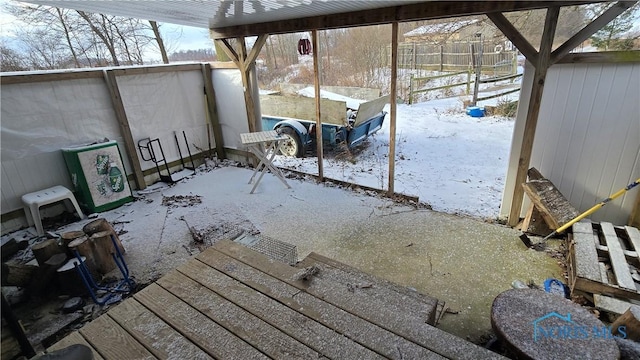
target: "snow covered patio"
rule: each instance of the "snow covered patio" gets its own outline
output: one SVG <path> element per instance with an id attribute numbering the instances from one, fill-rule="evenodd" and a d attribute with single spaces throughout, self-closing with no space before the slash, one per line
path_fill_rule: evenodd
<path id="1" fill-rule="evenodd" d="M 251 186 L 247 184 L 252 169 L 229 166 L 217 167 L 210 171 L 201 165 L 197 174 L 170 187 L 159 183 L 138 194 L 138 201 L 100 215 L 115 225 L 116 231 L 125 231 L 120 237 L 126 249 L 126 260 L 133 275 L 139 283 L 150 283 L 184 263 L 200 252 L 192 237 L 187 224 L 210 240 L 218 240 L 240 229 L 270 237 L 296 246 L 299 260 L 315 252 L 444 301 L 456 314 L 445 314 L 439 325 L 441 329 L 475 342 L 481 342 L 490 331 L 490 305 L 496 295 L 510 288 L 512 280 L 533 281 L 538 284 L 548 277 L 561 277 L 561 270 L 555 259 L 545 253 L 528 250 L 517 238 L 518 232 L 504 226 L 400 204 L 374 194 L 341 189 L 330 183 L 318 184 L 314 181 L 294 178 L 287 179 L 293 189 L 286 189 L 278 179 L 270 174 L 266 175 L 254 194 L 249 194 Z M 81 229 L 88 219 L 56 230 L 60 232 Z"/>

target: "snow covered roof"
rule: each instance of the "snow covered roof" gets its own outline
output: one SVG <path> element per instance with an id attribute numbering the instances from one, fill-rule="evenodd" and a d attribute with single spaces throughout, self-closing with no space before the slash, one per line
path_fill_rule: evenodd
<path id="1" fill-rule="evenodd" d="M 452 22 L 440 23 L 425 25 L 408 32 L 403 35 L 406 37 L 410 37 L 415 36 L 439 34 L 448 33 L 453 33 L 461 29 L 470 25 L 478 23 L 480 21 L 477 19 L 470 19 L 472 20 L 467 20 Z"/>

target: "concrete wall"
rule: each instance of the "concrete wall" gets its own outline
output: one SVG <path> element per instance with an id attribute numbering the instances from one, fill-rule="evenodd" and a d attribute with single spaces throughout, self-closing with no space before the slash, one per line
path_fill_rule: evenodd
<path id="1" fill-rule="evenodd" d="M 634 63 L 596 64 L 561 64 L 552 66 L 549 70 L 544 90 L 538 124 L 534 142 L 531 164 L 554 183 L 574 207 L 583 212 L 640 176 L 640 98 L 638 91 L 640 87 L 640 64 Z M 534 69 L 527 62 L 523 83 L 513 140 L 512 150 L 501 211 L 502 216 L 508 216 L 519 152 Z M 638 191 L 635 189 L 605 206 L 589 218 L 595 221 L 608 221 L 618 225 L 626 224 L 633 208 Z M 522 211 L 528 206 L 526 201 Z"/>

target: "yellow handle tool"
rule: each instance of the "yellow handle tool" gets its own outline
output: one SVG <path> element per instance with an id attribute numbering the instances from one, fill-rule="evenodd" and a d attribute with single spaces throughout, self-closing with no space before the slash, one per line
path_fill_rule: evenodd
<path id="1" fill-rule="evenodd" d="M 624 188 L 611 195 L 607 198 L 603 200 L 578 216 L 560 227 L 545 237 L 542 241 L 545 241 L 551 237 L 563 232 L 577 222 L 588 216 L 592 214 L 612 200 L 620 196 L 629 190 L 640 184 L 640 177 L 634 181 L 636 182 L 631 183 Z"/>

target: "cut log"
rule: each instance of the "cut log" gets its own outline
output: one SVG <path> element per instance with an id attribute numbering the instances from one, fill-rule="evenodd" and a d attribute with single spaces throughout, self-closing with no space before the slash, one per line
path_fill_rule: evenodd
<path id="1" fill-rule="evenodd" d="M 64 252 L 58 245 L 57 241 L 53 239 L 48 239 L 43 241 L 32 246 L 32 251 L 36 259 L 39 266 L 43 267 L 46 261 L 54 255 L 59 254 Z"/>
<path id="2" fill-rule="evenodd" d="M 70 295 L 80 296 L 85 295 L 88 291 L 76 267 L 79 262 L 77 258 L 72 258 L 63 265 L 58 268 L 56 272 L 61 292 Z M 82 256 L 79 258 L 86 263 L 86 258 Z M 83 242 L 90 242 L 86 238 Z"/>
<path id="3" fill-rule="evenodd" d="M 90 241 L 92 242 L 93 254 L 97 270 L 100 274 L 105 274 L 111 271 L 117 267 L 116 263 L 114 261 L 112 256 L 115 252 L 115 248 L 111 239 L 111 231 L 99 231 L 90 236 Z"/>
<path id="4" fill-rule="evenodd" d="M 614 335 L 617 334 L 623 335 L 621 330 L 623 329 L 626 334 L 626 338 L 631 340 L 638 341 L 640 340 L 640 307 L 636 305 L 632 305 L 629 309 L 616 320 L 612 325 L 612 332 Z"/>
<path id="5" fill-rule="evenodd" d="M 528 173 L 530 181 L 522 184 L 526 193 L 539 212 L 549 228 L 556 229 L 560 227 L 579 215 L 579 213 L 567 200 L 551 181 L 543 177 L 535 168 L 531 168 Z"/>
<path id="6" fill-rule="evenodd" d="M 69 256 L 73 256 L 72 252 L 71 251 L 68 247 L 69 243 L 78 238 L 82 237 L 86 235 L 83 231 L 69 231 L 71 232 L 66 232 L 61 235 L 62 245 L 62 246 L 65 251 Z"/>
<path id="7" fill-rule="evenodd" d="M 0 250 L 1 254 L 2 262 L 10 258 L 19 251 L 24 249 L 28 247 L 29 243 L 25 240 L 17 242 L 14 238 L 12 238 L 2 245 Z"/>
<path id="8" fill-rule="evenodd" d="M 32 265 L 20 264 L 2 263 L 1 286 L 12 286 L 27 287 L 36 273 L 40 267 Z"/>
<path id="9" fill-rule="evenodd" d="M 49 258 L 38 270 L 29 287 L 30 292 L 37 295 L 44 295 L 48 294 L 48 290 L 53 288 L 58 285 L 55 281 L 54 275 L 59 267 L 66 262 L 67 256 L 64 252 L 59 254 L 56 254 Z"/>
<path id="10" fill-rule="evenodd" d="M 90 236 L 98 232 L 108 231 L 114 236 L 119 249 L 122 254 L 124 254 L 125 250 L 117 234 L 111 225 L 107 220 L 103 218 L 99 218 L 87 224 L 83 227 L 83 231 Z"/>
<path id="11" fill-rule="evenodd" d="M 91 242 L 87 236 L 83 236 L 85 237 L 78 238 L 74 240 L 68 245 L 69 249 L 73 252 L 77 251 L 80 255 L 86 258 L 85 263 L 89 270 L 93 272 L 97 270 L 97 268 L 94 257 L 94 250 Z"/>

